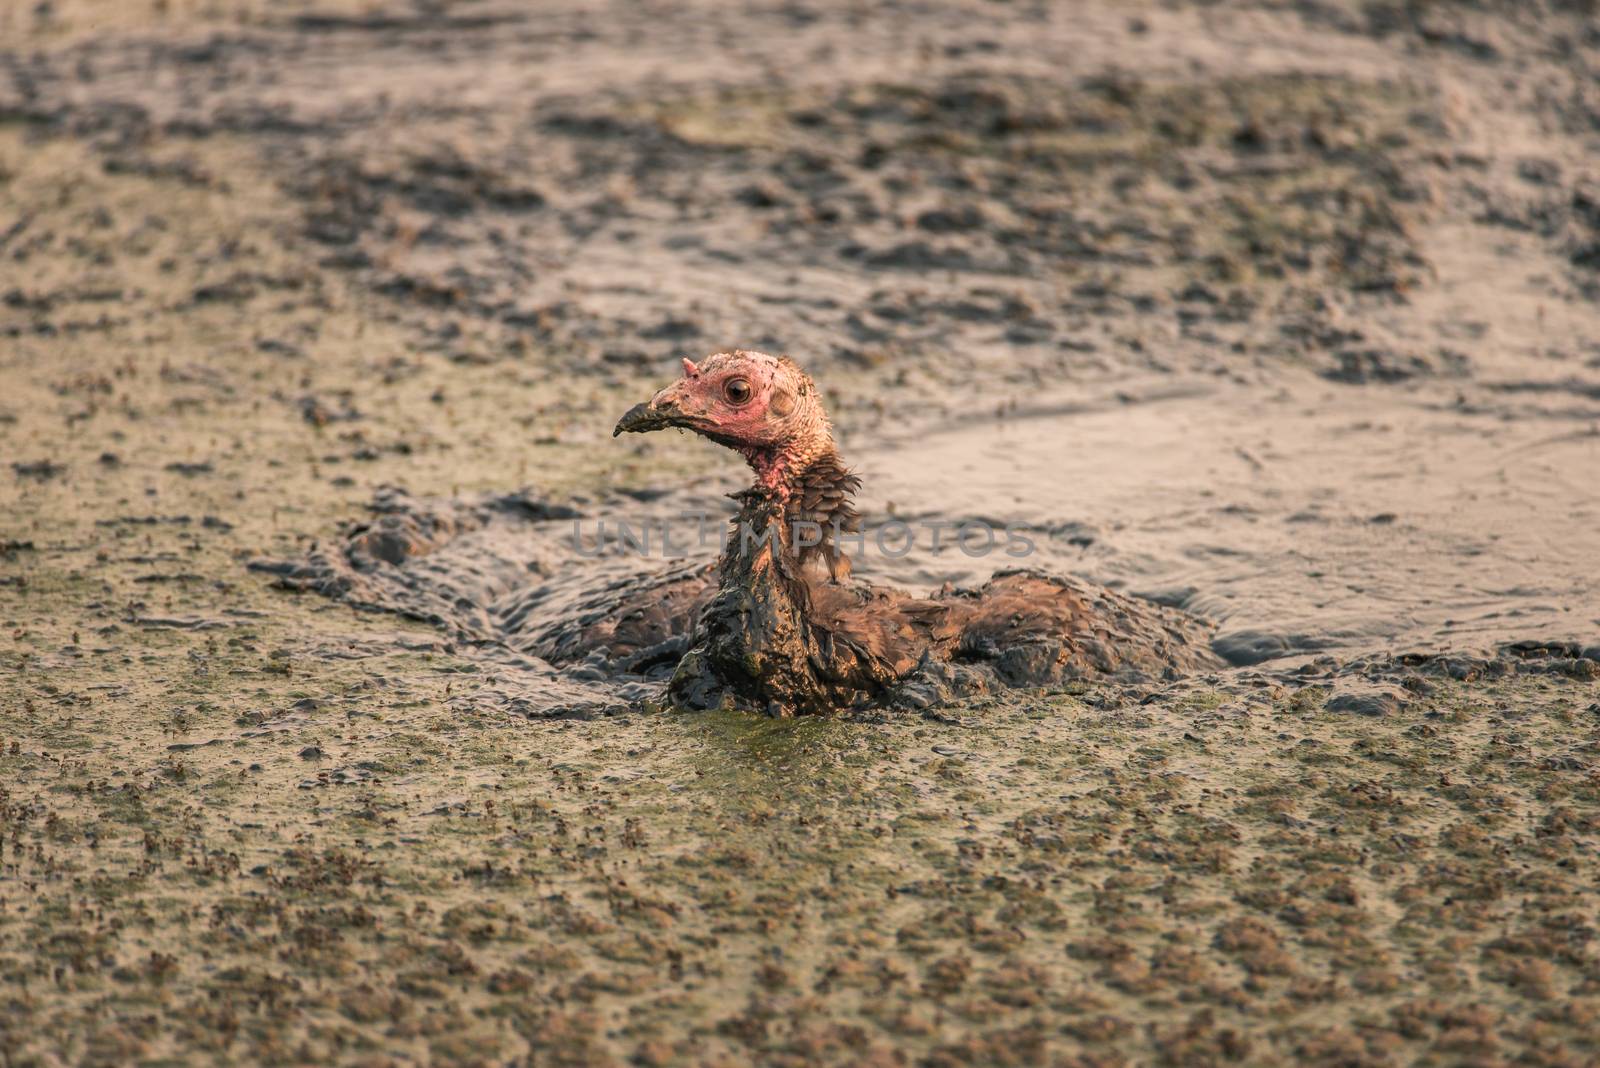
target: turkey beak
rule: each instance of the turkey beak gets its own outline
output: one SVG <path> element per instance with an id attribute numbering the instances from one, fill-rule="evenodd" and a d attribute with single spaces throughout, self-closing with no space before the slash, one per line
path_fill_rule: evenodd
<path id="1" fill-rule="evenodd" d="M 651 401 L 635 405 L 624 414 L 614 428 L 613 437 L 625 432 L 648 432 L 675 426 L 686 426 L 684 414 L 672 398 L 658 394 Z"/>

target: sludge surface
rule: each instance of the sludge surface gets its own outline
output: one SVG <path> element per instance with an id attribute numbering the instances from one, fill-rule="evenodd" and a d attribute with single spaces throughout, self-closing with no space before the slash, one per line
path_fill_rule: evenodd
<path id="1" fill-rule="evenodd" d="M 1600 1052 L 1600 802 L 1592 579 L 1598 85 L 1592 17 L 1582 2 L 995 3 L 679 5 L 692 19 L 625 2 L 54 2 L 0 5 L 0 615 L 0 1045 L 18 1064 L 408 1063 L 1086 1065 L 1590 1064 Z M 685 352 L 737 343 L 788 350 L 819 376 L 880 517 L 989 512 L 1051 525 L 1046 568 L 1190 607 L 1261 662 L 1158 686 L 1081 683 L 858 722 L 641 714 L 530 721 L 506 708 L 590 707 L 591 685 L 416 621 L 277 590 L 246 559 L 300 560 L 389 484 L 474 507 L 529 482 L 591 510 L 603 485 L 717 497 L 743 474 L 697 442 L 666 440 L 617 456 L 606 429 Z M 954 554 L 864 565 L 907 588 L 982 581 L 995 564 Z"/>
<path id="2" fill-rule="evenodd" d="M 589 511 L 537 501 L 527 493 L 487 496 L 478 500 L 416 499 L 398 488 L 381 490 L 371 507 L 372 514 L 298 560 L 256 560 L 251 569 L 273 575 L 281 588 L 315 591 L 359 608 L 389 612 L 437 625 L 468 655 L 483 655 L 493 663 L 513 709 L 531 715 L 564 716 L 616 709 L 626 703 L 662 697 L 659 686 L 690 647 L 696 618 L 715 590 L 717 575 L 712 558 L 727 521 L 687 494 L 651 494 L 648 512 L 637 498 L 612 497 Z M 958 606 L 967 598 L 996 595 L 1015 605 L 1019 619 L 1055 595 L 1069 596 L 1082 621 L 1057 641 L 996 641 L 975 633 L 964 639 L 956 663 L 924 666 L 908 673 L 887 703 L 919 708 L 1015 686 L 1042 686 L 1088 677 L 1152 682 L 1222 665 L 1208 648 L 1208 628 L 1174 610 L 1060 577 L 1009 568 L 971 591 L 946 587 L 936 596 Z M 678 543 L 688 558 L 673 563 L 648 556 L 653 531 L 658 551 L 667 548 L 691 515 L 704 546 L 695 537 Z"/>
<path id="3" fill-rule="evenodd" d="M 312 549 L 302 561 L 253 560 L 251 569 L 273 575 L 283 588 L 314 591 L 362 609 L 393 613 L 437 626 L 468 655 L 482 654 L 495 664 L 507 686 L 499 694 L 514 711 L 537 716 L 588 715 L 655 695 L 656 685 L 685 648 L 682 638 L 692 620 L 709 567 L 706 559 L 652 570 L 595 545 L 592 559 L 583 550 L 583 513 L 570 506 L 550 506 L 524 493 L 486 496 L 475 501 L 414 498 L 400 489 L 381 490 L 371 507 L 372 516 Z M 618 615 L 619 602 L 631 598 L 640 610 L 665 608 L 673 623 L 655 641 L 631 644 L 624 635 L 591 633 L 591 626 Z"/>

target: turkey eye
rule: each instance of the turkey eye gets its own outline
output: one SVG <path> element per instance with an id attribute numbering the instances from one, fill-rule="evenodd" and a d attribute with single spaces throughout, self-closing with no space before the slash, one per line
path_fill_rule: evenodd
<path id="1" fill-rule="evenodd" d="M 731 404 L 742 405 L 750 400 L 752 393 L 749 383 L 744 378 L 732 378 L 723 387 L 724 396 Z"/>

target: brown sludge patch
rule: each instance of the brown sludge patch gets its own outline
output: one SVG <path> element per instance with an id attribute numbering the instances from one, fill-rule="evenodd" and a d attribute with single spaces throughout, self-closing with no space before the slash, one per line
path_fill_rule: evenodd
<path id="1" fill-rule="evenodd" d="M 0 1048 L 11 1063 L 1176 1065 L 1589 1064 L 1600 1058 L 1600 690 L 1592 561 L 1595 392 L 1595 41 L 1583 3 L 926 4 L 916 17 L 878 5 L 705 5 L 692 19 L 585 5 L 60 1 L 0 6 L 0 943 Z M 1026 501 L 1059 530 L 1047 571 L 1089 575 L 1226 622 L 1240 668 L 1167 682 L 1070 681 L 862 722 L 629 712 L 602 664 L 540 667 L 470 631 L 286 592 L 244 564 L 342 551 L 333 534 L 389 484 L 450 505 L 433 527 L 378 520 L 349 580 L 374 606 L 451 541 L 490 533 L 518 500 L 568 501 L 589 515 L 617 489 L 673 487 L 709 500 L 733 487 L 734 467 L 671 446 L 611 450 L 609 424 L 677 352 L 734 343 L 790 349 L 838 396 L 832 410 L 903 513 L 964 499 L 1013 509 L 1005 465 L 953 432 L 981 416 L 981 439 L 1044 455 Z M 557 580 L 488 545 L 512 570 L 458 577 L 468 612 L 479 592 Z M 901 493 L 919 465 L 962 492 Z M 905 585 L 973 582 L 944 559 Z"/>

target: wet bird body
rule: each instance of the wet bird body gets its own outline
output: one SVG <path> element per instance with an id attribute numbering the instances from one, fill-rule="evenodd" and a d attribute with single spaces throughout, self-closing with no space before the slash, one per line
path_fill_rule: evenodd
<path id="1" fill-rule="evenodd" d="M 743 350 L 712 355 L 698 365 L 684 360 L 684 376 L 623 416 L 616 434 L 682 426 L 743 454 L 755 474 L 753 486 L 735 496 L 741 506 L 714 577 L 710 575 L 688 646 L 671 677 L 668 696 L 681 707 L 704 708 L 730 702 L 780 715 L 829 711 L 886 700 L 921 678 L 960 680 L 959 690 L 1046 683 L 1087 674 L 1135 670 L 1156 675 L 1211 662 L 1198 626 L 1187 617 L 1092 586 L 1031 571 L 1002 572 L 977 591 L 947 590 L 927 599 L 851 580 L 840 537 L 858 528 L 853 498 L 860 481 L 840 459 L 814 383 L 789 360 Z"/>

